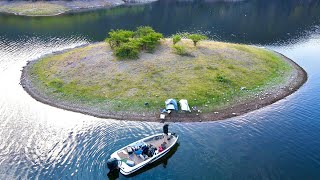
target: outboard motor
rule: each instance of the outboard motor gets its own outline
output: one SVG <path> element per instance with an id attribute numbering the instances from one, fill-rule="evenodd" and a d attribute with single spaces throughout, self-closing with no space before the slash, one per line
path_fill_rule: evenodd
<path id="1" fill-rule="evenodd" d="M 119 163 L 122 161 L 120 161 L 115 158 L 111 158 L 107 160 L 107 166 L 109 169 L 110 170 L 108 174 L 107 175 L 109 178 L 109 180 L 115 180 L 119 178 Z"/>
<path id="2" fill-rule="evenodd" d="M 163 126 L 163 133 L 167 135 L 168 135 L 168 126 L 170 125 L 166 124 Z"/>
<path id="3" fill-rule="evenodd" d="M 119 161 L 115 158 L 111 158 L 107 160 L 107 167 L 109 168 L 110 172 L 115 171 L 113 170 L 118 170 L 119 168 Z"/>

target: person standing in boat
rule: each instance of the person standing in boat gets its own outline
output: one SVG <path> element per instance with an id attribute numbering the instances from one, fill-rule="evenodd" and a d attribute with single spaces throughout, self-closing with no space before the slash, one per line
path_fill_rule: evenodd
<path id="1" fill-rule="evenodd" d="M 166 143 L 167 145 L 166 140 L 166 139 L 169 140 L 168 131 L 168 126 L 170 125 L 166 124 L 163 126 L 163 134 L 164 132 L 163 138 L 163 142 L 159 148 L 159 150 L 160 152 L 164 150 L 165 148 L 166 150 Z"/>
<path id="2" fill-rule="evenodd" d="M 165 124 L 163 127 L 164 138 L 169 140 L 168 137 L 169 139 L 168 134 L 168 128 L 169 124 Z"/>
<path id="3" fill-rule="evenodd" d="M 163 126 L 163 132 L 167 137 L 168 133 L 168 126 L 170 125 L 166 124 Z"/>

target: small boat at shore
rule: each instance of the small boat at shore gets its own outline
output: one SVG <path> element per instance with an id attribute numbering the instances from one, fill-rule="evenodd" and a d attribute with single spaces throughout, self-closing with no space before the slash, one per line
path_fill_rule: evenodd
<path id="1" fill-rule="evenodd" d="M 174 133 L 168 133 L 168 125 L 164 125 L 163 129 L 163 133 L 155 134 L 132 143 L 122 148 L 111 154 L 110 158 L 107 162 L 107 165 L 111 172 L 120 169 L 120 172 L 124 175 L 129 175 L 135 172 L 145 166 L 154 162 L 162 157 L 169 152 L 177 142 L 179 136 Z"/>

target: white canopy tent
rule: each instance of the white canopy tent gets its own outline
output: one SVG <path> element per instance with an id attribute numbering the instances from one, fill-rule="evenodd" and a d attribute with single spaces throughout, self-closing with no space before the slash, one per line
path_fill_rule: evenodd
<path id="1" fill-rule="evenodd" d="M 188 104 L 188 101 L 185 99 L 181 99 L 179 102 L 180 106 L 182 111 L 186 111 L 191 112 L 190 108 Z"/>

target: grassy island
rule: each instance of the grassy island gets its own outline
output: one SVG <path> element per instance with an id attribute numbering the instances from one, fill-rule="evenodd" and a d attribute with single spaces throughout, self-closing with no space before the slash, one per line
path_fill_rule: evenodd
<path id="1" fill-rule="evenodd" d="M 164 101 L 169 98 L 182 99 L 188 99 L 190 107 L 195 106 L 202 112 L 182 113 L 174 118 L 173 121 L 185 118 L 193 120 L 215 120 L 240 114 L 269 104 L 289 94 L 302 85 L 306 78 L 306 74 L 302 72 L 303 80 L 296 81 L 297 77 L 301 75 L 297 71 L 294 63 L 289 63 L 285 57 L 265 49 L 246 45 L 209 41 L 199 41 L 196 47 L 190 39 L 183 39 L 173 45 L 171 38 L 160 40 L 159 44 L 152 52 L 142 51 L 137 59 L 118 59 L 109 44 L 104 42 L 92 44 L 50 55 L 28 64 L 24 69 L 22 83 L 29 93 L 43 102 L 56 106 L 101 117 L 108 117 L 122 119 L 139 119 L 154 120 L 158 119 L 159 110 L 164 107 Z M 173 46 L 181 45 L 185 51 L 180 55 Z M 289 93 L 280 93 L 285 88 Z"/>
<path id="2" fill-rule="evenodd" d="M 64 5 L 52 2 L 47 2 L 43 1 L 39 2 L 32 2 L 20 1 L 18 2 L 13 2 L 7 3 L 1 6 L 0 8 L 0 12 L 2 12 L 19 15 L 30 16 L 51 16 L 60 14 L 71 10 L 71 9 Z"/>
<path id="3" fill-rule="evenodd" d="M 131 2 L 127 1 L 117 0 L 92 0 L 88 1 L 78 0 L 63 0 L 41 1 L 27 1 L 13 0 L 11 1 L 0 1 L 0 13 L 12 14 L 22 16 L 53 16 L 73 12 L 71 13 L 78 12 L 87 11 L 89 10 L 106 8 L 113 7 L 128 3 L 129 4 L 133 4 L 146 3 L 156 1 L 154 0 L 147 0 Z"/>

